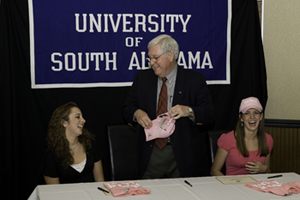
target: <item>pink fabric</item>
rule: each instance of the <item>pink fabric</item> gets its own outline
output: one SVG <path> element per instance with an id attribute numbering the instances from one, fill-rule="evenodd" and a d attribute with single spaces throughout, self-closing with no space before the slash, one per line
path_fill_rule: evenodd
<path id="1" fill-rule="evenodd" d="M 238 150 L 236 144 L 236 140 L 234 136 L 234 131 L 231 131 L 230 133 L 224 134 L 221 135 L 218 141 L 218 145 L 221 149 L 222 148 L 228 152 L 228 155 L 226 159 L 226 175 L 240 175 L 249 174 L 249 172 L 245 169 L 245 165 L 247 165 L 247 162 L 252 162 L 255 160 L 260 162 L 264 164 L 265 162 L 266 157 L 261 157 L 257 155 L 258 151 L 250 151 L 249 153 L 249 157 L 243 157 Z M 273 140 L 270 134 L 265 133 L 267 142 L 269 149 L 270 153 L 272 151 L 273 147 Z"/>
<path id="2" fill-rule="evenodd" d="M 273 193 L 277 195 L 281 195 L 282 196 L 292 194 L 296 194 L 300 193 L 300 182 L 298 182 L 282 183 L 277 182 L 277 181 L 272 180 L 270 181 L 263 181 L 251 183 L 246 183 L 245 186 L 260 191 L 269 193 Z"/>
<path id="3" fill-rule="evenodd" d="M 255 97 L 248 97 L 250 98 L 243 99 L 240 105 L 239 112 L 245 113 L 245 112 L 251 108 L 254 108 L 260 112 L 263 110 L 263 109 L 261 105 L 259 100 Z"/>
<path id="4" fill-rule="evenodd" d="M 300 193 L 300 182 L 290 182 L 286 184 L 290 187 L 289 189 L 292 193 L 296 194 Z"/>
<path id="5" fill-rule="evenodd" d="M 139 195 L 144 194 L 148 194 L 152 191 L 150 189 L 146 189 L 141 186 L 135 182 L 133 181 L 126 181 L 128 182 L 110 183 L 103 183 L 104 186 L 112 193 L 114 197 L 124 196 Z"/>
<path id="6" fill-rule="evenodd" d="M 152 127 L 149 129 L 144 129 L 145 131 L 146 141 L 152 140 L 158 138 L 166 138 L 170 136 L 174 132 L 175 128 L 175 119 L 170 117 L 169 113 L 168 112 L 158 116 L 155 120 L 152 120 Z"/>

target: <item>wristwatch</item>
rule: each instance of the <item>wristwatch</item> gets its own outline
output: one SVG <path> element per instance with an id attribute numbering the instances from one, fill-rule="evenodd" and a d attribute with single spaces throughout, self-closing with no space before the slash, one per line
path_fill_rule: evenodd
<path id="1" fill-rule="evenodd" d="M 191 107 L 188 107 L 189 113 L 189 117 L 191 117 L 193 113 L 193 111 Z"/>

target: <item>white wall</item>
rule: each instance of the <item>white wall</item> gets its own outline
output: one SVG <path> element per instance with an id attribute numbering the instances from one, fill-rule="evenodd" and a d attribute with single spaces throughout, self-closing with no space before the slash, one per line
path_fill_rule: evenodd
<path id="1" fill-rule="evenodd" d="M 262 33 L 267 72 L 268 96 L 269 96 L 265 113 L 265 118 L 270 119 L 300 120 L 300 11 L 300 0 L 263 0 L 262 27 Z"/>

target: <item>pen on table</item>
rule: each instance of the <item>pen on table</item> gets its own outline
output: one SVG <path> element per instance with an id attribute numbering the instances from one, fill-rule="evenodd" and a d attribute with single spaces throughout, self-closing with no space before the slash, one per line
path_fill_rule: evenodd
<path id="1" fill-rule="evenodd" d="M 104 189 L 100 187 L 98 187 L 98 189 L 106 193 L 110 193 Z"/>
<path id="2" fill-rule="evenodd" d="M 191 184 L 186 180 L 184 180 L 185 183 L 192 187 L 193 187 L 192 184 Z"/>
<path id="3" fill-rule="evenodd" d="M 283 175 L 277 175 L 273 176 L 267 177 L 268 179 L 273 178 L 283 177 L 281 176 Z"/>

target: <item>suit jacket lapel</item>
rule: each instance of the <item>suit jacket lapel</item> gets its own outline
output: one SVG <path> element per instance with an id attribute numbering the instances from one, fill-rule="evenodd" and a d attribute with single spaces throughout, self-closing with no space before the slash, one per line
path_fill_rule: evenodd
<path id="1" fill-rule="evenodd" d="M 180 104 L 181 101 L 182 103 L 182 99 L 185 91 L 184 90 L 185 81 L 186 77 L 185 76 L 184 69 L 182 67 L 178 66 L 178 68 L 176 80 L 174 92 L 173 101 L 172 105 L 174 106 L 178 104 Z"/>
<path id="2" fill-rule="evenodd" d="M 151 107 L 150 109 L 150 113 L 148 113 L 149 116 L 152 120 L 156 118 L 156 114 L 157 106 L 156 102 L 157 100 L 157 81 L 158 77 L 153 72 L 149 78 L 149 84 L 146 84 L 150 87 L 146 89 L 149 91 L 149 98 L 150 98 L 148 102 Z M 154 102 L 156 103 L 153 103 Z"/>

